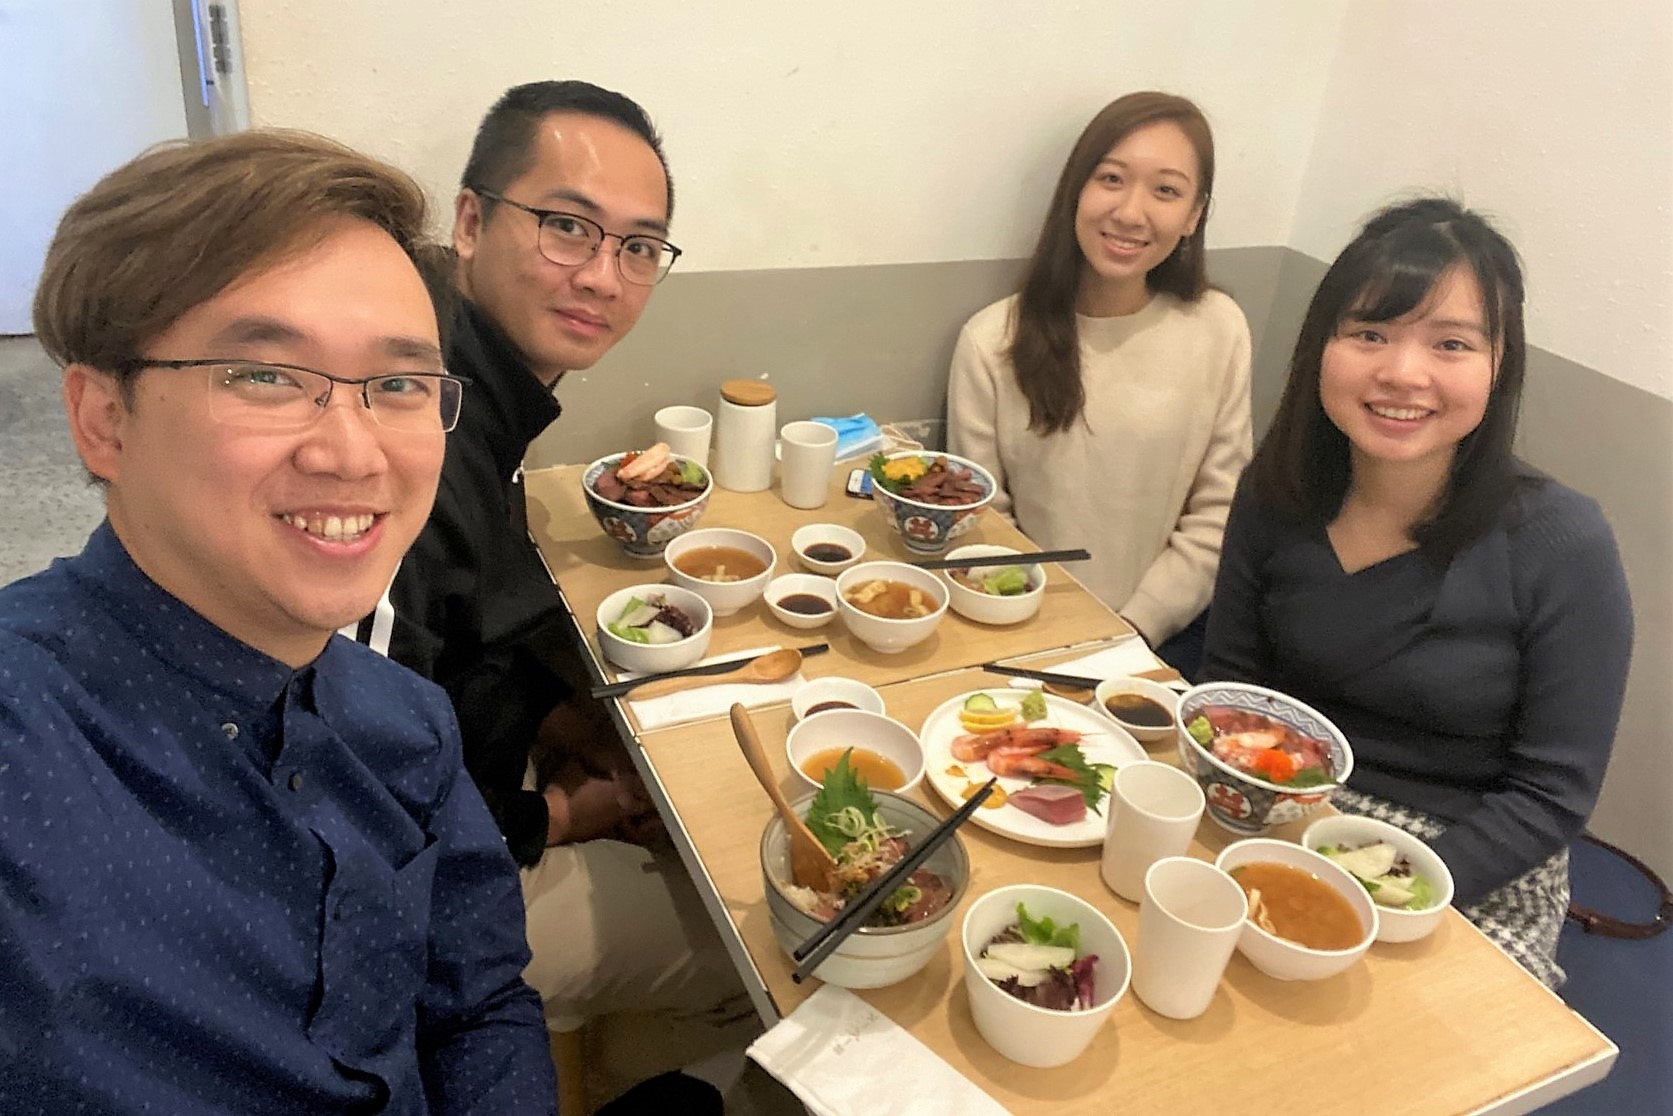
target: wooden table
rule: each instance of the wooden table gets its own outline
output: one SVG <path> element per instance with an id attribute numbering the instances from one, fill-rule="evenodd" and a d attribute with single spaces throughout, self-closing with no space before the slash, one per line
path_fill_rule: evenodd
<path id="1" fill-rule="evenodd" d="M 1363 964 L 1324 982 L 1289 983 L 1264 976 L 1236 954 L 1207 1014 L 1184 1023 L 1157 1016 L 1129 993 L 1087 1052 L 1068 1066 L 1042 1071 L 1005 1062 L 976 1033 L 963 988 L 955 911 L 946 944 L 923 972 L 893 987 L 858 993 L 1014 1112 L 1101 1113 L 1122 1102 L 1140 1112 L 1266 1112 L 1302 1108 L 1387 1113 L 1523 1113 L 1604 1077 L 1618 1049 L 1453 912 L 1420 943 L 1373 946 Z M 817 985 L 796 986 L 768 926 L 757 845 L 772 808 L 748 771 L 723 717 L 642 733 L 623 703 L 615 703 L 620 728 L 679 849 L 765 1022 L 792 1011 Z M 936 638 L 899 656 L 876 655 L 846 635 L 838 622 L 812 633 L 788 629 L 758 605 L 716 623 L 712 652 L 826 639 L 833 653 L 807 661 L 807 675 L 844 674 L 880 687 L 891 715 L 914 727 L 948 696 L 1001 683 L 995 676 L 969 668 L 989 659 L 1039 656 L 1043 663 L 1066 659 L 1132 631 L 1071 578 L 1048 566 L 1047 598 L 1036 620 L 1006 630 L 979 626 L 949 613 Z M 529 472 L 526 478 L 531 529 L 583 634 L 592 637 L 598 603 L 619 587 L 662 580 L 662 565 L 629 560 L 602 534 L 579 493 L 579 466 Z M 1035 882 L 1072 890 L 1108 914 L 1132 946 L 1137 935 L 1137 908 L 1109 892 L 1098 877 L 1098 850 L 1037 849 L 969 825 L 961 833 L 972 862 L 971 896 L 1011 883 Z M 790 533 L 803 522 L 841 522 L 866 536 L 869 557 L 908 558 L 872 504 L 835 494 L 824 509 L 792 510 L 771 492 L 743 495 L 717 490 L 701 525 L 741 527 L 768 538 L 788 570 Z M 781 748 L 793 719 L 787 704 L 757 709 L 755 720 L 785 791 L 799 791 Z M 1027 540 L 997 517 L 986 513 L 969 540 L 1027 547 Z M 1193 852 L 1210 860 L 1230 838 L 1205 818 Z M 944 817 L 952 809 L 926 787 L 913 795 Z M 615 677 L 588 638 L 599 678 Z M 1152 755 L 1172 760 L 1170 747 Z"/>

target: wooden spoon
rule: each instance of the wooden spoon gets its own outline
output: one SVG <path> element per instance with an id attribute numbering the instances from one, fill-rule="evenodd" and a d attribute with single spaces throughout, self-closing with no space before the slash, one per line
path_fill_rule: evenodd
<path id="1" fill-rule="evenodd" d="M 821 891 L 828 890 L 830 877 L 836 866 L 835 859 L 795 812 L 776 781 L 747 708 L 741 704 L 733 704 L 730 710 L 731 723 L 741 749 L 752 770 L 778 811 L 788 834 L 792 878 L 797 885 Z"/>
<path id="2" fill-rule="evenodd" d="M 660 680 L 637 687 L 631 692 L 634 701 L 659 697 L 683 690 L 721 683 L 773 683 L 783 681 L 795 675 L 802 663 L 802 654 L 797 648 L 782 648 L 756 657 L 730 671 L 716 674 Z"/>

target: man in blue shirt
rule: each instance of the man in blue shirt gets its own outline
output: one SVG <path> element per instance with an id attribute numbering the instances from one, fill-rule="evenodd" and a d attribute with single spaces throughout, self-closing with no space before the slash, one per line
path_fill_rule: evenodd
<path id="1" fill-rule="evenodd" d="M 48 254 L 34 306 L 38 338 L 62 366 L 70 428 L 84 465 L 106 492 L 107 517 L 80 555 L 0 591 L 0 1111 L 7 1113 L 552 1113 L 555 1089 L 539 1002 L 520 975 L 528 960 L 515 865 L 463 766 L 455 718 L 442 690 L 333 631 L 371 609 L 430 510 L 463 385 L 443 371 L 435 312 L 413 260 L 423 250 L 424 198 L 402 173 L 313 136 L 255 132 L 150 152 L 110 175 L 67 211 Z"/>

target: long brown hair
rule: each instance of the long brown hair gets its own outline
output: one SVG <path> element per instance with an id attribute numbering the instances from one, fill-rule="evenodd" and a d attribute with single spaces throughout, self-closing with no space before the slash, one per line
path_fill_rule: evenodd
<path id="1" fill-rule="evenodd" d="M 1042 225 L 1040 237 L 1021 284 L 1014 314 L 1008 355 L 1030 409 L 1029 429 L 1042 435 L 1063 431 L 1080 418 L 1085 406 L 1075 312 L 1085 261 L 1074 230 L 1080 196 L 1101 158 L 1134 130 L 1168 120 L 1180 127 L 1195 150 L 1201 174 L 1195 203 L 1202 208 L 1196 227 L 1146 278 L 1148 289 L 1172 294 L 1185 301 L 1197 301 L 1208 288 L 1205 261 L 1206 228 L 1214 175 L 1214 151 L 1211 129 L 1201 110 L 1189 99 L 1159 91 L 1129 93 L 1106 106 L 1085 127 L 1066 161 Z"/>

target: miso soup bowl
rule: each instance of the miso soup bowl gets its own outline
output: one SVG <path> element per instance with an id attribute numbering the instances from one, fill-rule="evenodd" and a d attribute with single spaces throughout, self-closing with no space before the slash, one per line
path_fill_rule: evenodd
<path id="1" fill-rule="evenodd" d="M 848 630 L 861 642 L 873 650 L 885 654 L 899 653 L 929 638 L 936 630 L 948 608 L 949 594 L 946 584 L 936 574 L 899 562 L 881 561 L 862 563 L 846 570 L 837 579 L 838 613 Z M 872 580 L 901 582 L 924 591 L 934 609 L 925 616 L 903 619 L 888 619 L 863 611 L 848 601 L 847 593 Z"/>
<path id="2" fill-rule="evenodd" d="M 1128 988 L 1131 974 L 1130 955 L 1124 939 L 1111 921 L 1096 908 L 1074 894 L 1041 885 L 1013 885 L 988 892 L 973 901 L 962 927 L 965 984 L 977 1030 L 993 1049 L 1011 1061 L 1033 1067 L 1054 1067 L 1073 1061 L 1088 1048 Z M 1078 924 L 1082 956 L 1093 953 L 1099 958 L 1094 974 L 1094 1002 L 1092 1008 L 1060 1012 L 1032 1005 L 1009 995 L 977 968 L 978 957 L 994 937 L 1016 921 L 1019 902 L 1032 918 L 1049 917 L 1059 925 Z"/>
<path id="3" fill-rule="evenodd" d="M 1413 872 L 1427 880 L 1435 889 L 1435 903 L 1420 910 L 1410 910 L 1377 904 L 1379 924 L 1377 940 L 1389 943 L 1417 941 L 1434 931 L 1454 898 L 1454 881 L 1444 861 L 1423 841 L 1402 829 L 1374 818 L 1344 814 L 1321 818 L 1311 823 L 1302 835 L 1301 844 L 1307 849 L 1316 851 L 1322 846 L 1360 847 L 1378 842 L 1390 843 L 1410 864 Z"/>
<path id="4" fill-rule="evenodd" d="M 1352 751 L 1345 737 L 1327 717 L 1294 697 L 1256 685 L 1232 682 L 1214 682 L 1192 687 L 1179 697 L 1176 739 L 1182 768 L 1195 776 L 1204 792 L 1210 819 L 1237 836 L 1260 836 L 1277 824 L 1298 820 L 1328 801 L 1338 785 L 1347 781 L 1353 766 Z M 1326 744 L 1334 782 L 1300 789 L 1272 783 L 1240 770 L 1214 756 L 1211 750 L 1197 743 L 1186 727 L 1200 710 L 1208 706 L 1225 706 L 1252 711 L 1283 723 Z"/>
<path id="5" fill-rule="evenodd" d="M 897 927 L 863 927 L 847 937 L 813 973 L 820 980 L 846 988 L 860 989 L 884 987 L 916 975 L 941 949 L 954 924 L 953 913 L 962 901 L 969 887 L 969 860 L 961 838 L 957 834 L 928 858 L 924 866 L 953 887 L 949 903 L 925 921 Z M 782 821 L 775 812 L 764 830 L 760 846 L 760 859 L 771 930 L 786 957 L 823 924 L 788 898 L 793 887 L 787 839 Z M 879 811 L 885 823 L 908 832 L 909 847 L 927 836 L 941 820 L 912 800 L 885 792 L 875 792 Z M 803 818 L 814 797 L 811 793 L 792 802 L 793 809 Z"/>
<path id="6" fill-rule="evenodd" d="M 882 714 L 858 709 L 829 710 L 797 722 L 788 733 L 786 757 L 799 780 L 816 790 L 822 782 L 804 771 L 804 764 L 820 753 L 835 749 L 850 748 L 868 750 L 888 760 L 901 770 L 905 781 L 899 787 L 885 788 L 896 793 L 904 793 L 917 787 L 923 777 L 925 766 L 923 749 L 918 735 L 906 725 Z"/>
<path id="7" fill-rule="evenodd" d="M 1339 974 L 1358 962 L 1378 935 L 1379 915 L 1367 892 L 1350 873 L 1322 855 L 1291 842 L 1264 838 L 1237 841 L 1223 849 L 1214 864 L 1232 875 L 1239 866 L 1258 863 L 1276 863 L 1296 868 L 1317 878 L 1347 899 L 1360 921 L 1363 933 L 1353 947 L 1337 950 L 1316 950 L 1266 932 L 1246 916 L 1237 947 L 1255 968 L 1277 979 L 1299 981 L 1320 980 Z"/>
<path id="8" fill-rule="evenodd" d="M 707 653 L 713 629 L 711 609 L 703 598 L 687 590 L 664 584 L 647 584 L 625 588 L 607 596 L 597 609 L 596 618 L 599 644 L 606 658 L 625 670 L 643 673 L 682 669 L 696 664 Z M 683 611 L 694 622 L 693 636 L 668 644 L 642 644 L 623 639 L 610 632 L 606 626 L 618 620 L 630 600 L 636 597 L 642 600 L 655 593 L 663 594 L 669 604 Z"/>
<path id="9" fill-rule="evenodd" d="M 1032 618 L 1039 610 L 1043 601 L 1046 577 L 1043 565 L 1020 562 L 1016 563 L 1025 570 L 1030 587 L 1023 593 L 1010 596 L 1000 596 L 969 588 L 955 580 L 951 569 L 942 573 L 948 584 L 951 610 L 973 621 L 992 625 L 1018 624 Z M 947 559 L 1019 555 L 1019 551 L 1009 547 L 987 544 L 968 544 L 948 552 Z M 1001 568 L 985 567 L 970 571 L 975 576 L 991 575 Z"/>
<path id="10" fill-rule="evenodd" d="M 758 600 L 773 576 L 777 558 L 775 550 L 764 538 L 744 531 L 725 528 L 692 530 L 670 542 L 662 553 L 672 584 L 698 594 L 708 601 L 716 617 L 730 616 Z M 692 576 L 680 570 L 677 564 L 681 556 L 708 547 L 734 548 L 749 553 L 765 564 L 762 572 L 746 579 L 730 582 L 715 582 Z"/>

